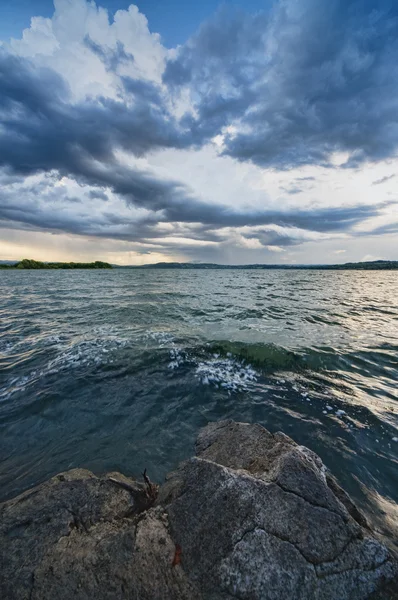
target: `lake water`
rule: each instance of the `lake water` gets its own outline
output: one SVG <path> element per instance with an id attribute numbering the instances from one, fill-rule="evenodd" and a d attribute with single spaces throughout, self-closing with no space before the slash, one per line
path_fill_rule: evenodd
<path id="1" fill-rule="evenodd" d="M 153 480 L 161 481 L 167 472 L 192 453 L 197 431 L 209 421 L 228 418 L 260 423 L 272 431 L 280 430 L 317 452 L 392 547 L 398 540 L 398 278 L 395 272 L 271 271 L 235 270 L 220 271 L 142 270 L 116 269 L 112 271 L 0 271 L 0 497 L 4 500 L 61 471 L 79 466 L 101 473 L 114 469 L 138 477 L 145 467 Z"/>

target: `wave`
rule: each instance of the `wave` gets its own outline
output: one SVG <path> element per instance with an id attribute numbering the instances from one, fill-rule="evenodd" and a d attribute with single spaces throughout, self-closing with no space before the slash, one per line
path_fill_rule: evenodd
<path id="1" fill-rule="evenodd" d="M 308 367 L 305 357 L 300 354 L 274 344 L 255 344 L 242 342 L 226 341 L 217 341 L 210 344 L 209 352 L 218 353 L 222 356 L 228 357 L 232 356 L 238 360 L 247 362 L 266 372 L 285 371 L 300 371 Z"/>
<path id="2" fill-rule="evenodd" d="M 218 353 L 222 356 L 231 356 L 246 361 L 267 373 L 278 371 L 304 372 L 310 370 L 317 372 L 326 371 L 344 371 L 362 375 L 391 377 L 394 372 L 398 375 L 398 347 L 390 344 L 381 344 L 375 347 L 362 350 L 343 350 L 327 346 L 309 348 L 304 347 L 299 350 L 291 350 L 279 345 L 222 340 L 210 343 L 209 351 Z"/>
<path id="3" fill-rule="evenodd" d="M 251 343 L 227 340 L 205 342 L 197 338 L 177 337 L 172 330 L 148 330 L 123 333 L 112 328 L 92 330 L 94 335 L 82 338 L 68 339 L 66 335 L 53 335 L 42 338 L 26 349 L 26 343 L 3 348 L 2 366 L 4 375 L 0 387 L 0 399 L 5 400 L 16 393 L 25 392 L 27 387 L 37 384 L 39 380 L 71 370 L 91 372 L 107 368 L 146 369 L 156 363 L 160 368 L 171 371 L 183 369 L 194 370 L 194 375 L 202 384 L 223 388 L 231 392 L 247 390 L 254 386 L 260 377 L 283 373 L 289 373 L 311 378 L 314 384 L 321 377 L 320 384 L 332 384 L 330 379 L 337 375 L 338 381 L 333 382 L 335 387 L 354 382 L 360 387 L 370 386 L 370 379 L 374 390 L 382 386 L 385 396 L 393 400 L 394 391 L 391 387 L 398 376 L 398 347 L 386 343 L 360 350 L 340 349 L 326 346 L 293 350 L 271 343 Z"/>

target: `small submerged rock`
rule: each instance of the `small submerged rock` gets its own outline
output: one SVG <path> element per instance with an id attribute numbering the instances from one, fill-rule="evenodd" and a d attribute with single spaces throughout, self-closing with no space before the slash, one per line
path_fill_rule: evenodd
<path id="1" fill-rule="evenodd" d="M 337 483 L 316 454 L 281 433 L 271 434 L 261 426 L 226 421 L 208 425 L 199 433 L 195 456 L 169 475 L 156 498 L 157 488 L 150 483 L 142 484 L 118 474 L 97 477 L 88 471 L 76 469 L 62 474 L 0 506 L 0 597 L 6 600 L 120 599 L 159 600 L 226 600 L 236 598 L 255 600 L 363 600 L 370 598 L 385 600 L 398 597 L 397 566 L 387 549 L 371 533 L 364 517 Z"/>

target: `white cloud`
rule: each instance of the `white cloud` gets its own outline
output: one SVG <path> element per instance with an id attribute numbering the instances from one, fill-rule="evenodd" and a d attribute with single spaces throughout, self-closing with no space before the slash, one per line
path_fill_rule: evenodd
<path id="1" fill-rule="evenodd" d="M 51 20 L 33 16 L 29 29 L 24 29 L 21 40 L 11 39 L 10 49 L 17 55 L 34 59 L 36 65 L 51 68 L 60 74 L 68 83 L 76 101 L 90 95 L 101 95 L 116 98 L 118 91 L 118 81 L 120 75 L 147 79 L 160 83 L 166 57 L 169 52 L 162 46 L 159 34 L 149 32 L 147 19 L 134 4 L 126 10 L 120 10 L 116 12 L 111 23 L 107 11 L 94 3 L 83 0 L 54 0 L 55 11 Z M 86 44 L 87 38 L 107 51 L 116 53 L 121 43 L 125 53 L 134 58 L 129 61 L 124 61 L 119 64 L 115 72 L 110 72 L 97 54 Z"/>
<path id="2" fill-rule="evenodd" d="M 278 246 L 268 245 L 265 247 L 271 252 L 277 252 L 275 253 L 285 252 L 285 249 Z"/>

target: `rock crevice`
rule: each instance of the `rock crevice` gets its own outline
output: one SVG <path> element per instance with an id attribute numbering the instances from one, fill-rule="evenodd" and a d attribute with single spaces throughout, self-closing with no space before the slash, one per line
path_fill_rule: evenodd
<path id="1" fill-rule="evenodd" d="M 242 600 L 391 600 L 398 597 L 398 566 L 386 548 L 371 533 L 364 517 L 326 469 L 318 456 L 281 433 L 271 434 L 261 426 L 226 421 L 207 425 L 198 435 L 196 455 L 168 476 L 156 499 L 157 488 L 146 476 L 143 485 L 116 472 L 99 478 L 88 471 L 77 469 L 59 475 L 14 499 L 0 505 L 0 597 L 5 600 L 115 600 L 223 600 L 235 598 Z"/>

